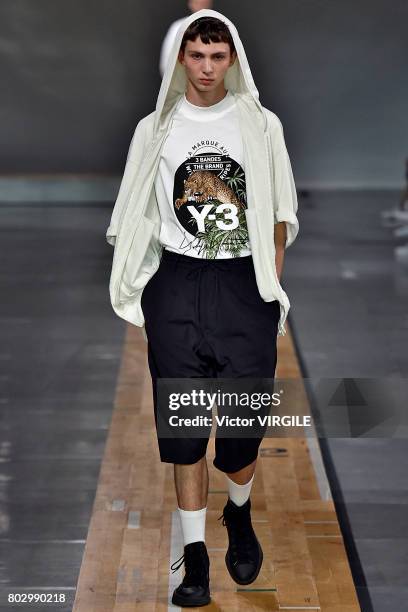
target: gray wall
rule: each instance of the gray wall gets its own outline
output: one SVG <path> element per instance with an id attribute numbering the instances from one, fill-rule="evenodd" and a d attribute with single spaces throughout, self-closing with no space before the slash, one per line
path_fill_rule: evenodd
<path id="1" fill-rule="evenodd" d="M 408 3 L 404 0 L 358 0 L 282 0 L 226 1 L 215 2 L 214 8 L 228 15 L 237 26 L 244 44 L 263 104 L 278 114 L 283 123 L 297 185 L 305 187 L 399 187 L 403 182 L 405 157 L 408 153 L 408 84 L 406 80 Z M 173 0 L 158 2 L 143 0 L 77 0 L 69 3 L 57 0 L 4 0 L 0 5 L 1 147 L 0 155 L 1 173 L 121 173 L 134 126 L 141 117 L 153 110 L 160 83 L 158 68 L 160 45 L 169 23 L 174 19 L 188 14 L 184 2 Z"/>

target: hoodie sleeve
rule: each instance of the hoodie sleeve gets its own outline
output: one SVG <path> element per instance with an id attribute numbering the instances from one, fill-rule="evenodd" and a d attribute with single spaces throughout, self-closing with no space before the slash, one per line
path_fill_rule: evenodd
<path id="1" fill-rule="evenodd" d="M 135 174 L 140 166 L 143 156 L 144 146 L 145 140 L 143 120 L 138 123 L 129 146 L 125 168 L 113 210 L 109 226 L 106 232 L 106 239 L 109 244 L 113 246 L 115 245 L 118 229 L 121 217 L 125 210 Z"/>
<path id="2" fill-rule="evenodd" d="M 285 248 L 289 247 L 294 242 L 299 230 L 299 224 L 297 216 L 298 205 L 296 189 L 291 164 L 285 142 L 282 124 L 275 114 L 275 126 L 269 129 L 269 133 L 271 141 L 273 167 L 274 201 L 274 217 L 275 223 L 286 222 L 287 236 Z"/>

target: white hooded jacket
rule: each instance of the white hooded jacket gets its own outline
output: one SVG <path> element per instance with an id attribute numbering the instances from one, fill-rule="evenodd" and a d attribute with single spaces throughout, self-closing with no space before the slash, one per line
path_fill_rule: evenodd
<path id="1" fill-rule="evenodd" d="M 235 98 L 244 149 L 244 161 L 247 195 L 247 207 L 245 213 L 258 290 L 264 301 L 279 300 L 280 306 L 279 335 L 286 335 L 284 324 L 290 307 L 290 302 L 277 277 L 275 262 L 274 223 L 286 221 L 287 235 L 286 248 L 293 243 L 300 229 L 296 214 L 298 207 L 296 191 L 291 166 L 284 139 L 282 124 L 275 114 L 261 105 L 244 50 L 236 28 L 230 20 L 215 10 L 203 9 L 185 18 L 178 30 L 161 85 L 155 110 L 138 123 L 131 141 L 124 173 L 106 236 L 107 242 L 115 247 L 109 288 L 112 307 L 118 316 L 142 328 L 145 341 L 144 318 L 140 303 L 143 289 L 160 265 L 163 247 L 159 240 L 161 220 L 154 187 L 154 182 L 164 141 L 171 128 L 171 120 L 177 104 L 186 91 L 187 81 L 184 67 L 177 60 L 183 35 L 187 27 L 198 18 L 205 16 L 215 17 L 226 23 L 232 36 L 237 54 L 234 64 L 228 69 L 224 81 L 225 87 Z"/>

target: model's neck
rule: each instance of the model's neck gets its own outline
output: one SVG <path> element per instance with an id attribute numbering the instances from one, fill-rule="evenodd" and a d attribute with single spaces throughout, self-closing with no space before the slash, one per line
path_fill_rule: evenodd
<path id="1" fill-rule="evenodd" d="M 187 87 L 185 94 L 187 100 L 193 105 L 207 107 L 215 104 L 219 102 L 226 96 L 227 92 L 223 82 L 214 90 L 210 91 L 201 91 L 194 87 L 194 85 L 189 81 Z"/>

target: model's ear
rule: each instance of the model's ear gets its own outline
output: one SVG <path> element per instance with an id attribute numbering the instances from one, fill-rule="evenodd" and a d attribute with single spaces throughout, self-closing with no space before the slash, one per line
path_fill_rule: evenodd
<path id="1" fill-rule="evenodd" d="M 183 51 L 180 50 L 178 54 L 178 60 L 181 64 L 185 63 L 183 62 L 184 58 L 184 54 Z"/>
<path id="2" fill-rule="evenodd" d="M 234 50 L 231 55 L 230 64 L 231 67 L 235 62 L 237 55 L 236 51 Z"/>

